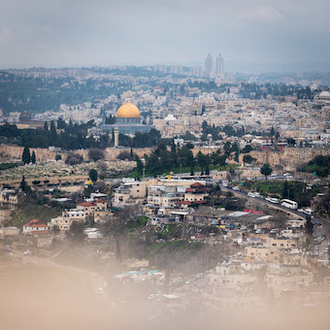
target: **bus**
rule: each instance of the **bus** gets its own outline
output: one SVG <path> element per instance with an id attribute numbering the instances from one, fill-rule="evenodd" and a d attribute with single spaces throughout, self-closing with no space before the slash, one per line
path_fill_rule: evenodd
<path id="1" fill-rule="evenodd" d="M 282 200 L 281 201 L 281 206 L 291 209 L 295 210 L 298 209 L 298 203 L 294 201 L 288 199 L 284 199 Z"/>

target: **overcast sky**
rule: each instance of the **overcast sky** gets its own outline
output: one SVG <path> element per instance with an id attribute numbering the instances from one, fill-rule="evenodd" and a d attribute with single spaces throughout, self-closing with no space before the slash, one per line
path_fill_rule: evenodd
<path id="1" fill-rule="evenodd" d="M 237 63 L 241 62 L 265 64 L 274 63 L 310 62 L 322 63 L 330 62 L 330 0 L 161 0 L 0 0 L 0 68 L 41 66 L 53 67 L 66 66 L 80 66 L 128 64 L 139 65 L 162 63 L 202 64 L 208 52 L 214 56 L 218 53 L 222 53 L 226 61 Z"/>

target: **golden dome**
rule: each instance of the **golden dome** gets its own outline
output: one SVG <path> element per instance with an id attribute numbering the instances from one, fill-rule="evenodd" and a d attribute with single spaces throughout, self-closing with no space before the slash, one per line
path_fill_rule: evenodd
<path id="1" fill-rule="evenodd" d="M 139 110 L 134 104 L 130 103 L 125 103 L 118 109 L 117 113 L 117 117 L 122 118 L 140 118 L 140 112 Z"/>

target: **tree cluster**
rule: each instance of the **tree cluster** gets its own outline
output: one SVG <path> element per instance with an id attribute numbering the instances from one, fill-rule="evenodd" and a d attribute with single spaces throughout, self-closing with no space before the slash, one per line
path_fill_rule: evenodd
<path id="1" fill-rule="evenodd" d="M 330 156 L 328 156 L 318 155 L 304 167 L 303 171 L 312 173 L 315 172 L 317 176 L 323 177 L 327 177 L 330 173 Z"/>
<path id="2" fill-rule="evenodd" d="M 123 134 L 119 134 L 119 142 L 120 146 L 137 148 L 141 148 L 152 147 L 156 146 L 162 141 L 160 132 L 159 131 L 155 129 L 151 129 L 150 132 L 146 133 L 141 133 L 137 132 L 133 138 Z"/>
<path id="3" fill-rule="evenodd" d="M 222 166 L 226 165 L 226 160 L 232 151 L 237 151 L 237 144 L 228 144 L 229 148 L 225 154 L 221 154 L 220 149 L 208 155 L 200 152 L 194 158 L 193 152 L 190 150 L 193 149 L 193 144 L 189 143 L 181 147 L 177 147 L 172 139 L 171 147 L 169 151 L 164 143 L 160 143 L 155 151 L 150 155 L 145 155 L 146 166 L 145 167 L 148 174 L 157 175 L 172 171 L 179 173 L 182 167 L 186 168 L 190 168 L 191 174 L 193 176 L 195 167 L 198 166 L 202 173 L 208 175 L 210 171 L 210 166 Z"/>
<path id="4" fill-rule="evenodd" d="M 72 130 L 69 124 L 67 130 L 58 134 L 55 128 L 55 124 L 52 122 L 49 130 L 41 129 L 18 129 L 16 125 L 12 125 L 7 123 L 0 127 L 0 137 L 3 137 L 8 144 L 11 143 L 32 148 L 47 148 L 51 146 L 59 147 L 65 150 L 70 150 L 94 148 L 101 148 L 103 149 L 109 146 L 110 141 L 107 134 L 101 135 L 100 141 L 96 141 L 92 136 L 86 137 L 88 124 L 84 124 L 78 125 L 79 124 L 72 125 Z"/>

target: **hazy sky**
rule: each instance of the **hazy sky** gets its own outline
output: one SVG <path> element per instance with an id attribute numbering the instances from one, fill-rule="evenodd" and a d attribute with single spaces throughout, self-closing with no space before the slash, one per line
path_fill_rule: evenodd
<path id="1" fill-rule="evenodd" d="M 218 52 L 222 52 L 226 61 L 260 63 L 260 64 L 298 62 L 330 62 L 330 24 L 329 20 L 330 0 L 154 0 L 0 0 L 0 68 L 20 66 L 80 66 L 124 64 L 133 64 L 137 65 L 161 63 L 202 63 L 208 52 L 215 56 Z"/>

